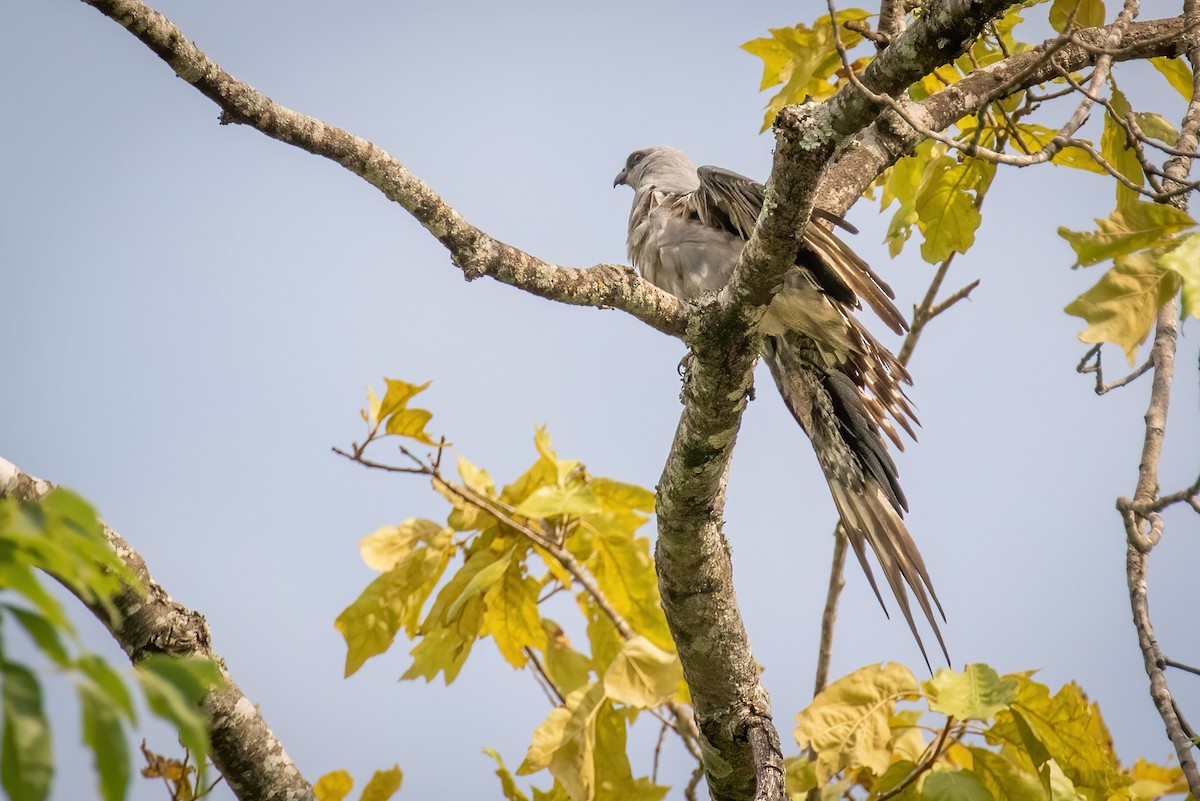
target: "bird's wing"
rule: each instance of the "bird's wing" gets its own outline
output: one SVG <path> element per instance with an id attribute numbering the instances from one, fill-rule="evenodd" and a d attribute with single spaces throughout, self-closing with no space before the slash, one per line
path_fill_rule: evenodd
<path id="1" fill-rule="evenodd" d="M 893 302 L 894 294 L 889 286 L 850 248 L 828 229 L 812 220 L 805 233 L 804 246 L 797 259 L 798 265 L 807 269 L 820 289 L 833 300 L 857 309 L 861 297 L 896 334 L 907 330 L 907 324 Z M 733 171 L 711 166 L 698 167 L 700 187 L 691 194 L 695 213 L 702 224 L 726 229 L 747 240 L 757 221 L 764 199 L 764 186 Z M 838 216 L 815 208 L 812 216 L 856 233 L 855 229 Z"/>

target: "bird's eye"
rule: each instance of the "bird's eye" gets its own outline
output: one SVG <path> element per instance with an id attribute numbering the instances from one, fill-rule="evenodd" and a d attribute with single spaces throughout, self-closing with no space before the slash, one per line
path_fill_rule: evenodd
<path id="1" fill-rule="evenodd" d="M 638 151 L 633 153 L 628 157 L 627 162 L 626 169 L 630 169 L 642 160 L 647 155 L 643 152 Z"/>

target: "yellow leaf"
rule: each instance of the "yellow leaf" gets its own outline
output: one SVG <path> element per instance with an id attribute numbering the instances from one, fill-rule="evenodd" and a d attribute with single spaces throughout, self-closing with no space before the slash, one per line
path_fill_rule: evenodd
<path id="1" fill-rule="evenodd" d="M 1078 266 L 1088 266 L 1165 242 L 1174 234 L 1194 226 L 1195 222 L 1188 214 L 1169 205 L 1137 200 L 1113 211 L 1107 219 L 1096 219 L 1096 232 L 1075 232 L 1060 226 L 1058 234 L 1069 242 L 1076 254 Z"/>
<path id="2" fill-rule="evenodd" d="M 353 787 L 353 779 L 346 770 L 335 770 L 320 777 L 313 786 L 314 794 L 319 801 L 342 801 L 349 793 Z"/>
<path id="3" fill-rule="evenodd" d="M 491 748 L 483 748 L 484 753 L 492 757 L 497 764 L 496 775 L 500 780 L 503 794 L 507 801 L 528 801 L 528 797 L 517 787 L 513 776 L 497 751 Z"/>
<path id="4" fill-rule="evenodd" d="M 1025 764 L 1018 764 L 1022 757 L 1009 751 L 996 752 L 980 747 L 973 746 L 969 748 L 972 758 L 972 770 L 983 782 L 995 798 L 1007 801 L 1044 801 L 1045 795 L 1041 781 Z"/>
<path id="5" fill-rule="evenodd" d="M 511 560 L 499 581 L 495 582 L 485 593 L 484 631 L 491 635 L 502 655 L 510 664 L 517 668 L 523 667 L 527 661 L 523 648 L 529 647 L 545 649 L 545 632 L 542 627 L 537 603 L 539 586 L 535 579 L 523 576 L 523 565 L 521 560 Z"/>
<path id="6" fill-rule="evenodd" d="M 400 678 L 410 680 L 420 677 L 430 683 L 439 672 L 443 673 L 445 685 L 449 685 L 456 678 L 472 648 L 475 638 L 463 633 L 456 628 L 439 628 L 424 636 L 410 652 L 414 662 Z"/>
<path id="7" fill-rule="evenodd" d="M 1102 0 L 1054 0 L 1049 13 L 1049 22 L 1056 32 L 1062 33 L 1069 22 L 1073 30 L 1104 25 L 1105 10 Z"/>
<path id="8" fill-rule="evenodd" d="M 405 409 L 395 413 L 386 419 L 385 430 L 389 434 L 407 437 L 428 445 L 436 444 L 424 429 L 432 417 L 432 413 L 423 409 Z"/>
<path id="9" fill-rule="evenodd" d="M 661 705 L 671 698 L 682 679 L 682 670 L 677 656 L 658 647 L 642 636 L 636 635 L 623 643 L 621 650 L 605 672 L 603 680 L 606 695 L 612 700 L 640 708 L 650 709 Z"/>
<path id="10" fill-rule="evenodd" d="M 1166 268 L 1152 251 L 1141 251 L 1118 259 L 1096 284 L 1065 307 L 1067 313 L 1084 319 L 1089 324 L 1078 336 L 1081 341 L 1093 343 L 1112 342 L 1122 348 L 1130 365 L 1134 364 L 1138 346 L 1145 340 L 1153 324 L 1158 309 L 1180 289 L 1181 281 L 1179 273 Z"/>
<path id="11" fill-rule="evenodd" d="M 618 613 L 637 631 L 665 650 L 675 650 L 662 610 L 657 580 L 647 538 L 633 536 L 619 527 L 606 526 L 595 531 L 592 543 L 595 550 L 586 563 L 601 590 Z"/>
<path id="12" fill-rule="evenodd" d="M 1190 67 L 1183 58 L 1154 57 L 1148 61 L 1163 75 L 1171 86 L 1186 100 L 1191 100 L 1193 89 L 1193 77 Z"/>
<path id="13" fill-rule="evenodd" d="M 573 649 L 569 639 L 558 624 L 548 619 L 543 619 L 542 623 L 546 638 L 546 645 L 544 650 L 546 671 L 556 688 L 565 695 L 571 693 L 579 687 L 588 682 L 592 661 L 585 655 Z"/>
<path id="14" fill-rule="evenodd" d="M 1010 709 L 997 712 L 988 740 L 1002 740 L 1028 751 L 1036 768 L 1050 763 L 1050 783 L 1052 792 L 1073 792 L 1075 788 L 1087 788 L 1091 797 L 1106 798 L 1130 784 L 1131 778 L 1122 772 L 1113 749 L 1112 739 L 1095 705 L 1088 701 L 1078 686 L 1072 683 L 1065 685 L 1052 697 L 1048 688 L 1023 676 L 1005 676 L 1018 682 L 1018 696 Z"/>
<path id="15" fill-rule="evenodd" d="M 438 543 L 441 548 L 446 547 L 452 534 L 451 530 L 425 519 L 409 518 L 397 526 L 386 526 L 382 527 L 358 542 L 363 560 L 370 568 L 380 571 L 389 570 L 409 555 L 418 544 L 423 543 L 431 544 Z"/>
<path id="16" fill-rule="evenodd" d="M 974 243 L 974 234 L 982 220 L 973 195 L 982 165 L 975 162 L 960 164 L 952 156 L 944 156 L 928 164 L 914 206 L 918 220 L 918 225 L 925 238 L 921 246 L 922 258 L 931 263 L 941 263 L 954 252 L 965 253 Z"/>
<path id="17" fill-rule="evenodd" d="M 651 513 L 655 512 L 655 492 L 636 485 L 605 478 L 591 478 L 589 484 L 595 494 L 605 506 Z"/>
<path id="18" fill-rule="evenodd" d="M 481 562 L 487 562 L 475 570 L 459 594 L 450 605 L 446 615 L 451 619 L 457 617 L 463 606 L 468 600 L 477 595 L 481 595 L 489 590 L 501 579 L 511 563 L 516 550 L 515 544 L 502 554 L 497 555 L 490 551 L 482 552 L 472 556 L 470 561 L 474 561 L 475 557 L 479 556 Z M 466 564 L 462 570 L 466 571 Z"/>
<path id="19" fill-rule="evenodd" d="M 1152 801 L 1164 795 L 1188 792 L 1188 786 L 1180 766 L 1159 766 L 1141 758 L 1131 767 L 1130 774 L 1134 781 L 1129 787 L 1130 795 L 1137 801 Z"/>
<path id="20" fill-rule="evenodd" d="M 594 754 L 595 738 L 595 721 L 601 705 L 605 702 L 603 686 L 597 683 L 583 686 L 569 695 L 564 706 L 556 707 L 535 731 L 524 761 L 517 771 L 518 775 L 526 775 L 547 767 L 567 791 L 573 801 L 590 801 L 594 798 L 596 783 Z"/>
<path id="21" fill-rule="evenodd" d="M 386 801 L 400 788 L 402 780 L 402 773 L 398 766 L 393 766 L 393 768 L 375 772 L 363 791 L 359 801 Z"/>
<path id="22" fill-rule="evenodd" d="M 364 418 L 369 425 L 373 428 L 378 424 L 380 418 L 381 402 L 371 385 L 367 385 L 368 406 L 364 413 Z"/>
<path id="23" fill-rule="evenodd" d="M 467 487 L 486 497 L 495 497 L 495 485 L 487 471 L 479 468 L 463 457 L 457 457 L 457 468 L 460 476 Z"/>
<path id="24" fill-rule="evenodd" d="M 813 762 L 805 756 L 785 757 L 785 790 L 789 797 L 798 801 L 806 798 L 808 791 L 818 787 Z"/>
<path id="25" fill-rule="evenodd" d="M 1105 160 L 1122 175 L 1137 186 L 1144 185 L 1144 173 L 1135 151 L 1129 144 L 1128 135 L 1124 127 L 1116 121 L 1132 111 L 1131 107 L 1124 93 L 1117 89 L 1113 81 L 1110 103 L 1111 108 L 1104 118 L 1104 125 L 1101 137 L 1101 153 Z M 1119 210 L 1133 203 L 1142 202 L 1139 193 L 1119 183 L 1116 183 L 1116 202 Z"/>
<path id="26" fill-rule="evenodd" d="M 1161 258 L 1162 264 L 1180 275 L 1182 287 L 1182 316 L 1200 317 L 1200 234 L 1192 233 L 1179 238 L 1178 244 L 1166 252 Z"/>
<path id="27" fill-rule="evenodd" d="M 544 519 L 558 517 L 564 515 L 581 515 L 598 513 L 601 509 L 599 501 L 590 487 L 582 482 L 569 482 L 569 486 L 549 485 L 540 487 L 527 496 L 522 502 L 515 507 L 516 511 L 523 516 L 535 519 Z"/>
<path id="28" fill-rule="evenodd" d="M 405 409 L 410 399 L 430 386 L 431 381 L 417 386 L 400 380 L 385 378 L 387 389 L 378 411 L 377 418 L 382 419 L 392 415 L 401 410 Z"/>
<path id="29" fill-rule="evenodd" d="M 891 732 L 888 722 L 895 709 L 896 700 L 920 693 L 914 674 L 902 665 L 888 663 L 864 667 L 836 681 L 816 696 L 809 707 L 797 714 L 797 726 L 793 733 L 801 749 L 812 747 L 817 754 L 816 773 L 819 784 L 825 784 L 834 773 L 850 768 L 865 767 L 880 776 L 889 766 L 891 753 L 888 748 Z"/>
<path id="30" fill-rule="evenodd" d="M 417 548 L 394 567 L 373 580 L 356 600 L 339 615 L 334 624 L 343 635 L 347 645 L 345 676 L 353 675 L 368 658 L 384 652 L 390 647 L 398 630 L 405 625 L 410 637 L 415 633 L 421 608 L 444 572 L 453 547 L 449 529 L 439 529 L 428 545 Z"/>

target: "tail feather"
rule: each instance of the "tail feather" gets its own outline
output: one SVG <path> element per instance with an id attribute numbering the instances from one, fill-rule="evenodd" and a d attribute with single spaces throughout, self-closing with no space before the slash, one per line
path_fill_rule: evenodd
<path id="1" fill-rule="evenodd" d="M 917 627 L 909 597 L 910 591 L 933 632 L 948 663 L 950 657 L 936 617 L 946 618 L 921 555 L 902 520 L 907 505 L 899 485 L 897 468 L 888 454 L 876 418 L 866 404 L 870 401 L 847 373 L 823 363 L 815 343 L 791 332 L 766 340 L 765 357 L 788 408 L 811 439 L 849 541 L 873 591 L 887 614 L 887 607 L 865 552 L 869 545 L 928 666 L 928 655 Z"/>

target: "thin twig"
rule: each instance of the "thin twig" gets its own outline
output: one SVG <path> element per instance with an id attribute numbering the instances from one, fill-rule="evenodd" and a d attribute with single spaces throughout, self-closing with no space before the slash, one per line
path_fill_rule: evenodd
<path id="1" fill-rule="evenodd" d="M 1093 373 L 1096 377 L 1095 394 L 1101 396 L 1115 389 L 1123 387 L 1139 378 L 1153 367 L 1153 358 L 1149 359 L 1129 374 L 1122 378 L 1109 383 L 1104 383 L 1101 356 L 1101 345 L 1099 343 L 1088 349 L 1075 369 L 1081 374 Z"/>
<path id="2" fill-rule="evenodd" d="M 814 697 L 824 690 L 827 683 L 831 658 L 832 642 L 838 604 L 841 592 L 845 584 L 844 569 L 848 547 L 848 539 L 843 527 L 839 522 L 834 531 L 835 541 L 825 604 L 822 614 L 818 658 L 814 688 Z"/>
<path id="3" fill-rule="evenodd" d="M 906 788 L 914 782 L 924 773 L 930 769 L 941 755 L 948 735 L 955 721 L 952 716 L 948 716 L 946 723 L 925 758 L 913 768 L 907 776 L 896 786 L 878 796 L 876 801 L 886 801 L 897 796 Z"/>
<path id="4" fill-rule="evenodd" d="M 698 787 L 705 774 L 703 764 L 702 764 L 695 769 L 684 790 L 684 796 L 687 801 L 698 801 L 697 791 Z"/>
<path id="5" fill-rule="evenodd" d="M 1160 663 L 1164 666 L 1169 666 L 1178 669 L 1200 676 L 1200 669 L 1189 665 L 1177 662 L 1164 656 Z"/>
<path id="6" fill-rule="evenodd" d="M 657 778 L 661 753 L 667 734 L 672 728 L 668 722 L 664 721 L 661 726 L 653 754 L 651 784 L 657 784 Z"/>
<path id="7" fill-rule="evenodd" d="M 529 661 L 533 664 L 535 679 L 553 706 L 565 706 L 566 700 L 549 675 L 533 648 L 526 646 L 522 650 Z"/>

